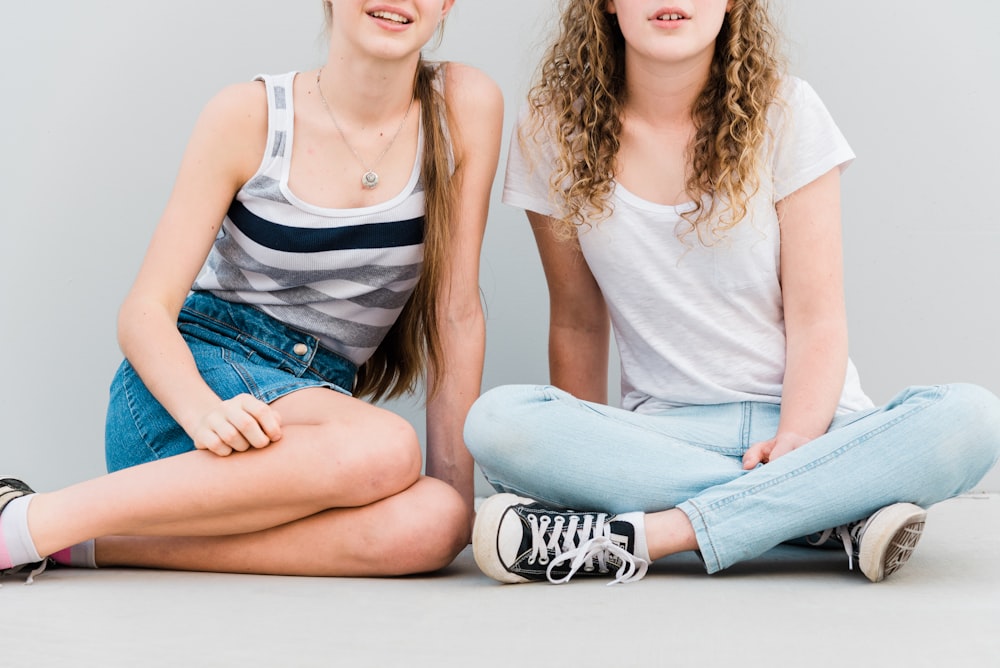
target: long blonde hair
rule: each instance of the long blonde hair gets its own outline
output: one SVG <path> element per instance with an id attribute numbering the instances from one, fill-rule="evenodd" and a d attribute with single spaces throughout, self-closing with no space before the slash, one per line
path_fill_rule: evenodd
<path id="1" fill-rule="evenodd" d="M 368 397 L 374 400 L 397 397 L 414 391 L 428 367 L 434 370 L 434 384 L 426 389 L 429 398 L 437 392 L 438 379 L 442 378 L 445 362 L 440 344 L 438 309 L 443 277 L 446 275 L 454 194 L 452 149 L 446 125 L 450 114 L 445 100 L 435 83 L 436 78 L 445 76 L 442 65 L 426 61 L 420 56 L 414 81 L 414 96 L 420 103 L 423 140 L 421 178 L 425 194 L 424 233 L 424 253 L 421 274 L 414 290 L 399 316 L 371 357 L 359 368 L 353 392 L 356 396 Z M 332 18 L 329 2 L 322 0 L 328 27 Z"/>
<path id="2" fill-rule="evenodd" d="M 575 228 L 609 216 L 616 157 L 619 149 L 625 96 L 625 41 L 615 17 L 605 11 L 606 0 L 563 0 L 560 32 L 541 63 L 535 84 L 528 94 L 530 117 L 520 136 L 520 141 L 553 141 L 558 148 L 555 168 L 550 178 L 550 189 L 561 210 L 562 231 L 571 236 Z M 702 241 L 708 236 L 717 238 L 745 218 L 748 200 L 758 190 L 762 146 L 767 136 L 767 109 L 776 99 L 781 70 L 776 33 L 768 13 L 766 0 L 734 0 L 718 36 L 708 81 L 692 107 L 691 115 L 696 131 L 688 150 L 687 194 L 693 198 L 697 206 L 684 217 Z M 711 227 L 706 221 L 715 213 L 719 213 Z M 711 201 L 706 210 L 702 200 Z"/>

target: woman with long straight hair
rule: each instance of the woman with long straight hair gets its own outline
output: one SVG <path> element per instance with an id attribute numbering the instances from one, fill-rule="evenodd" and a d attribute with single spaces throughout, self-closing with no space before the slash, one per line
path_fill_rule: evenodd
<path id="1" fill-rule="evenodd" d="M 480 391 L 485 329 L 478 290 L 479 254 L 499 150 L 503 100 L 496 85 L 473 67 L 425 61 L 420 51 L 440 28 L 455 0 L 417 0 L 378 4 L 357 0 L 324 0 L 329 40 L 326 63 L 315 70 L 262 77 L 226 88 L 207 104 L 194 130 L 174 188 L 136 280 L 120 311 L 119 340 L 126 359 L 113 381 L 107 427 L 108 475 L 63 489 L 37 494 L 17 478 L 0 479 L 0 571 L 38 570 L 49 563 L 299 575 L 392 575 L 441 569 L 469 542 L 472 514 L 472 463 L 461 436 L 466 411 Z M 415 432 L 404 420 L 370 402 L 414 390 L 424 375 L 427 388 L 427 476 Z"/>

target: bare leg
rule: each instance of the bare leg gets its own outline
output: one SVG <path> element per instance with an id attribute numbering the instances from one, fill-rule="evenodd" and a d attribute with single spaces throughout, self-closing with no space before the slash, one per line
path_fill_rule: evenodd
<path id="1" fill-rule="evenodd" d="M 200 451 L 137 466 L 54 492 L 36 495 L 29 510 L 29 527 L 38 551 L 44 555 L 90 538 L 109 535 L 214 536 L 250 533 L 282 525 L 333 508 L 365 506 L 407 490 L 418 480 L 420 467 L 419 445 L 411 427 L 401 418 L 376 407 L 329 390 L 305 388 L 273 403 L 282 418 L 285 432 L 281 440 L 265 448 L 223 457 Z"/>
<path id="2" fill-rule="evenodd" d="M 447 484 L 432 478 L 423 477 L 407 490 L 364 507 L 324 511 L 290 523 L 253 533 L 227 536 L 191 537 L 107 537 L 97 539 L 97 559 L 100 566 L 132 566 L 183 570 L 315 576 L 368 576 L 408 574 L 436 570 L 445 566 L 469 543 L 468 514 L 461 496 Z"/>
<path id="3" fill-rule="evenodd" d="M 655 560 L 679 552 L 697 550 L 698 546 L 694 529 L 685 513 L 677 508 L 664 511 L 646 514 L 644 518 L 647 546 L 651 560 Z"/>

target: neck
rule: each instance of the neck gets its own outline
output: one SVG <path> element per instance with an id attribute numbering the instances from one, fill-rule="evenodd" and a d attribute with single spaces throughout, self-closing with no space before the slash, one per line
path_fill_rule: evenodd
<path id="1" fill-rule="evenodd" d="M 711 49 L 704 53 L 684 61 L 672 63 L 655 62 L 626 51 L 625 73 L 626 81 L 626 98 L 625 109 L 627 114 L 642 118 L 652 124 L 672 124 L 690 122 L 692 109 L 695 101 L 705 87 L 709 77 L 713 53 Z"/>
<path id="2" fill-rule="evenodd" d="M 389 61 L 363 58 L 353 54 L 346 54 L 331 46 L 326 64 L 323 68 L 321 86 L 331 108 L 342 118 L 353 125 L 365 126 L 379 123 L 387 118 L 396 118 L 407 108 L 412 98 L 419 54 L 415 54 L 405 61 Z"/>

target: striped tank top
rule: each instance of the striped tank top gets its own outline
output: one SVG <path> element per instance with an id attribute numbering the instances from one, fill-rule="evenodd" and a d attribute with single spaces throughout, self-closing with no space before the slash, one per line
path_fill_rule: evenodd
<path id="1" fill-rule="evenodd" d="M 256 174 L 237 193 L 193 290 L 208 291 L 223 300 L 251 304 L 284 324 L 316 337 L 322 345 L 360 366 L 371 356 L 399 315 L 419 279 L 423 260 L 424 193 L 420 175 L 422 148 L 422 126 L 415 163 L 407 186 L 395 198 L 375 206 L 351 209 L 326 209 L 299 200 L 288 188 L 294 121 L 292 88 L 295 72 L 282 75 L 257 77 L 265 83 L 268 103 L 268 135 L 264 158 Z"/>

